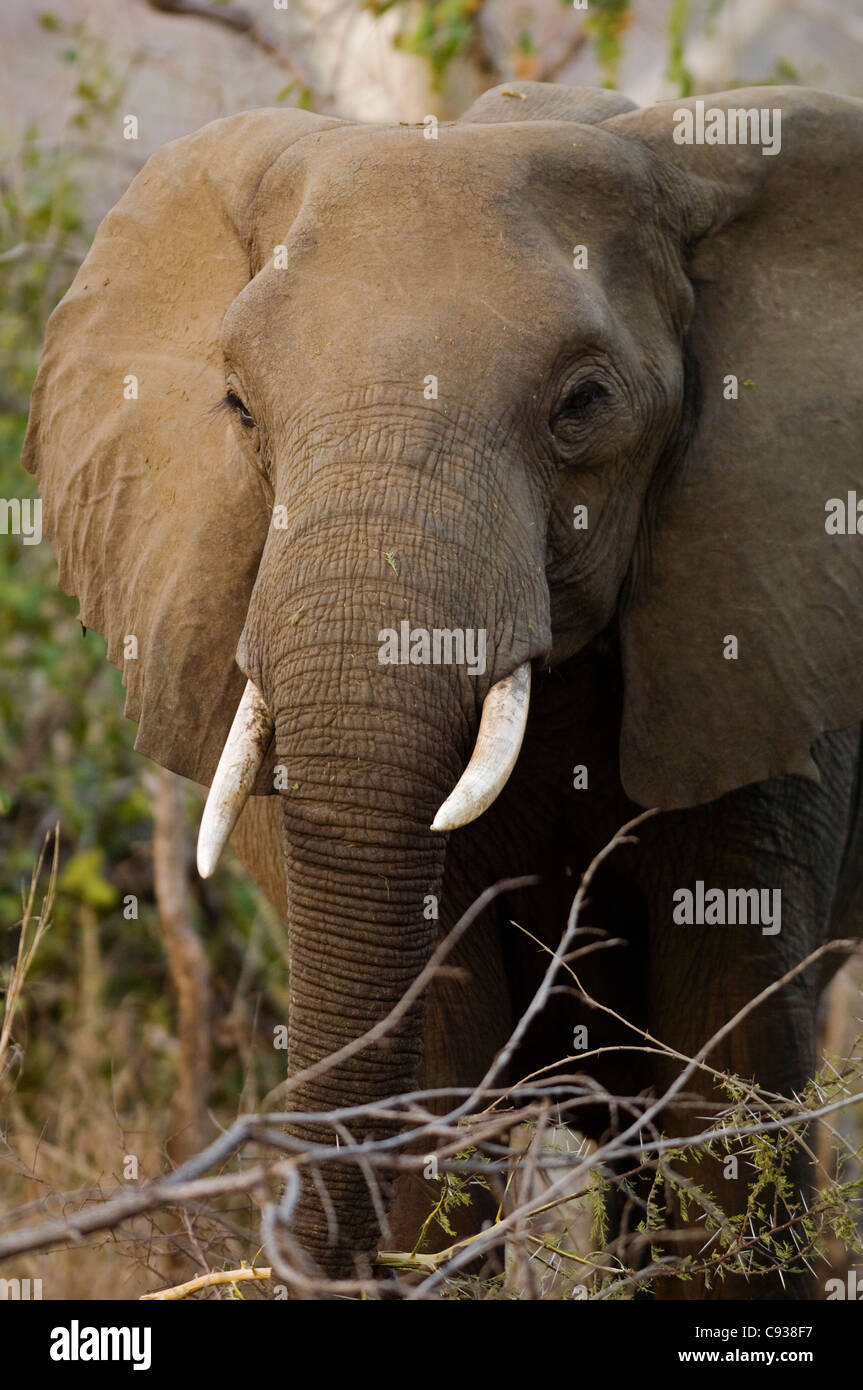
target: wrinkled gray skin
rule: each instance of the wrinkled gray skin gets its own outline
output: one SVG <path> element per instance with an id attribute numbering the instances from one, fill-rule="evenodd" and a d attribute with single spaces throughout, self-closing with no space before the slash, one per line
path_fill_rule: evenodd
<path id="1" fill-rule="evenodd" d="M 671 105 L 640 112 L 615 94 L 524 84 L 490 93 L 433 142 L 411 127 L 363 128 L 294 112 L 255 112 L 217 123 L 159 153 L 108 219 L 48 332 L 25 458 L 38 475 L 62 577 L 124 671 L 140 750 L 208 784 L 246 677 L 256 682 L 276 723 L 273 749 L 234 839 L 258 879 L 288 915 L 291 954 L 290 1073 L 297 1073 L 365 1031 L 392 1008 L 477 893 L 504 875 L 539 873 L 541 886 L 496 901 L 458 948 L 463 974 L 441 982 L 389 1037 L 299 1088 L 291 1107 L 313 1110 L 480 1078 L 530 994 L 544 960 L 510 920 L 555 945 L 581 871 L 618 827 L 644 805 L 663 810 L 601 872 L 584 919 L 628 943 L 594 957 L 583 981 L 604 1002 L 688 1055 L 740 1006 L 829 936 L 854 932 L 860 908 L 859 722 L 863 714 L 863 539 L 825 535 L 824 503 L 854 487 L 860 459 L 859 286 L 849 275 L 861 211 L 862 104 L 795 89 L 734 92 L 706 103 L 782 109 L 782 152 L 674 143 Z M 535 672 L 525 747 L 503 795 L 479 821 L 442 837 L 428 827 L 470 756 L 486 691 L 527 659 Z M 818 994 L 837 956 L 761 1006 L 710 1058 L 778 1092 L 799 1091 L 814 1068 Z M 304 1188 L 295 1228 L 304 1249 L 330 1274 L 347 1274 L 377 1247 L 378 1223 L 361 1174 L 345 1167 L 329 1183 L 339 1231 L 330 1239 L 318 1194 Z M 782 931 L 673 924 L 672 893 L 701 879 L 709 886 L 781 889 Z M 452 666 L 380 665 L 378 632 L 407 620 L 415 627 L 486 629 L 490 661 L 481 677 Z M 632 1038 L 560 993 L 530 1036 L 512 1076 L 565 1057 L 582 1016 L 593 1046 Z M 652 1060 L 623 1052 L 595 1073 L 625 1095 L 670 1079 Z M 401 1179 L 391 1217 L 396 1245 L 409 1241 L 421 1192 Z M 745 1288 L 746 1297 L 783 1295 L 770 1277 Z M 140 659 L 123 663 L 124 634 L 139 635 Z M 667 1121 L 697 1127 L 705 1101 Z M 288 768 L 288 789 L 272 797 L 274 763 Z M 212 413 L 227 389 L 246 409 Z M 125 374 L 139 376 L 138 400 L 121 398 Z M 725 1183 L 725 1208 L 740 1208 L 742 1188 Z M 437 924 L 422 911 L 430 893 L 441 901 Z M 577 764 L 588 766 L 588 789 L 572 788 Z M 588 506 L 589 528 L 573 527 L 575 506 Z M 752 383 L 726 399 L 726 376 Z M 573 268 L 573 247 L 584 245 L 589 266 Z M 439 378 L 438 400 L 423 395 L 428 375 Z M 701 1297 L 696 1282 L 670 1292 Z M 712 1292 L 740 1295 L 733 1279 Z"/>

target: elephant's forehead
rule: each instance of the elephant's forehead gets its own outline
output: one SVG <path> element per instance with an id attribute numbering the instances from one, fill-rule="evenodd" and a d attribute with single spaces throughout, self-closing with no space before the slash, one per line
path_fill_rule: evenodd
<path id="1" fill-rule="evenodd" d="M 418 127 L 344 127 L 304 140 L 271 168 L 259 188 L 253 220 L 255 279 L 227 319 L 226 332 L 247 333 L 251 321 L 286 345 L 304 317 L 313 318 L 325 344 L 355 318 L 358 327 L 385 324 L 393 342 L 417 333 L 424 318 L 432 340 L 455 321 L 473 321 L 481 335 L 518 323 L 520 335 L 547 334 L 558 319 L 569 323 L 575 314 L 587 332 L 607 326 L 609 265 L 632 260 L 633 237 L 643 235 L 644 219 L 633 214 L 645 175 L 617 137 L 571 123 L 553 122 L 495 126 L 440 126 L 437 140 L 426 140 Z M 591 269 L 573 273 L 574 246 L 590 244 Z M 284 246 L 284 266 L 275 265 L 274 248 Z"/>
<path id="2" fill-rule="evenodd" d="M 496 248 L 519 246 L 539 218 L 567 234 L 576 225 L 606 237 L 631 224 L 634 211 L 642 210 L 648 188 L 644 154 L 610 133 L 569 122 L 518 122 L 511 125 L 440 125 L 435 139 L 426 139 L 423 127 L 339 127 L 299 142 L 270 168 L 259 189 L 252 226 L 265 256 L 274 236 L 283 241 L 291 228 L 296 242 L 325 236 L 330 243 L 362 237 L 378 242 L 385 256 L 410 243 L 428 256 L 446 252 L 446 243 L 470 243 L 488 254 Z"/>

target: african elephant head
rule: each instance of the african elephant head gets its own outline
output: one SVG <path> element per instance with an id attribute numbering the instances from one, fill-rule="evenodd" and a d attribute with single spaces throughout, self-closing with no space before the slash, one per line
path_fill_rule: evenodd
<path id="1" fill-rule="evenodd" d="M 26 465 L 37 473 L 64 587 L 80 597 L 82 622 L 107 636 L 109 657 L 123 669 L 139 750 L 183 775 L 210 785 L 247 681 L 252 683 L 219 776 L 204 855 L 208 869 L 231 826 L 235 785 L 283 797 L 291 954 L 290 1070 L 296 1074 L 352 1041 L 391 1011 L 430 956 L 435 934 L 423 905 L 441 884 L 447 834 L 489 805 L 515 761 L 527 714 L 529 674 L 563 662 L 613 623 L 619 638 L 625 692 L 620 744 L 622 786 L 642 806 L 687 808 L 768 776 L 809 771 L 812 739 L 863 717 L 863 544 L 854 522 L 842 536 L 825 528 L 825 506 L 858 486 L 861 395 L 849 347 L 860 324 L 860 285 L 848 277 L 863 204 L 861 103 L 775 87 L 703 99 L 727 137 L 737 110 L 770 108 L 782 145 L 711 140 L 694 100 L 641 110 L 614 94 L 522 83 L 487 93 L 460 121 L 439 127 L 366 127 L 295 111 L 256 110 L 214 123 L 153 157 L 109 216 L 48 331 L 26 446 Z M 410 1090 L 420 1062 L 421 1010 L 415 1007 L 387 1038 L 303 1082 L 291 1105 L 310 1112 Z M 361 1173 L 346 1170 L 332 1180 L 340 1235 L 332 1245 L 315 1191 L 304 1192 L 296 1222 L 304 1246 L 332 1271 L 375 1244 L 376 1216 Z"/>

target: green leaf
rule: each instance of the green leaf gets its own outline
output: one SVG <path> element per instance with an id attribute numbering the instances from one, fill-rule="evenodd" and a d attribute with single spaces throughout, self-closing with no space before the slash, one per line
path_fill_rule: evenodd
<path id="1" fill-rule="evenodd" d="M 60 876 L 58 887 L 60 892 L 75 897 L 95 909 L 109 909 L 115 906 L 118 900 L 117 889 L 102 875 L 106 852 L 100 847 L 93 847 L 79 851 L 69 860 Z"/>

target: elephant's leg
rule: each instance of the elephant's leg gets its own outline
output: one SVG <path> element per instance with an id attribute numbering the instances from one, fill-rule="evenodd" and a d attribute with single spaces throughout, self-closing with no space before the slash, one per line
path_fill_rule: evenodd
<path id="1" fill-rule="evenodd" d="M 661 818 L 643 838 L 641 860 L 651 880 L 650 1029 L 658 1039 L 691 1056 L 739 1010 L 830 936 L 833 902 L 853 814 L 858 739 L 856 732 L 826 736 L 814 751 L 822 779 L 820 785 L 801 777 L 789 777 L 738 791 L 707 807 Z M 819 969 L 799 975 L 752 1012 L 709 1055 L 707 1062 L 793 1100 L 814 1074 Z M 705 888 L 777 890 L 782 916 L 765 930 L 763 925 L 684 925 L 673 922 L 674 891 L 694 888 L 700 878 Z M 706 1292 L 702 1280 L 673 1281 L 660 1292 L 669 1297 L 780 1298 L 812 1296 L 806 1273 L 729 1276 Z M 737 1165 L 708 1160 L 684 1170 L 691 1179 L 714 1193 L 723 1211 L 732 1216 L 747 1212 L 747 1189 L 756 1176 L 745 1139 L 730 1151 Z M 782 1225 L 811 1198 L 814 1174 L 804 1148 L 795 1145 L 786 1169 L 791 1184 L 788 1208 L 771 1185 L 758 1198 L 772 1224 Z M 664 1118 L 667 1132 L 693 1133 L 706 1128 L 707 1106 L 677 1106 Z M 728 1095 L 702 1070 L 686 1089 L 715 1105 L 729 1105 Z M 659 1086 L 667 1085 L 680 1067 L 671 1061 L 657 1070 Z M 705 1234 L 680 1248 L 695 1257 L 708 1238 Z M 763 1267 L 771 1261 L 759 1246 L 755 1262 Z M 747 1236 L 758 1236 L 757 1217 L 750 1228 L 747 1215 Z M 689 1221 L 699 1225 L 697 1203 Z"/>

